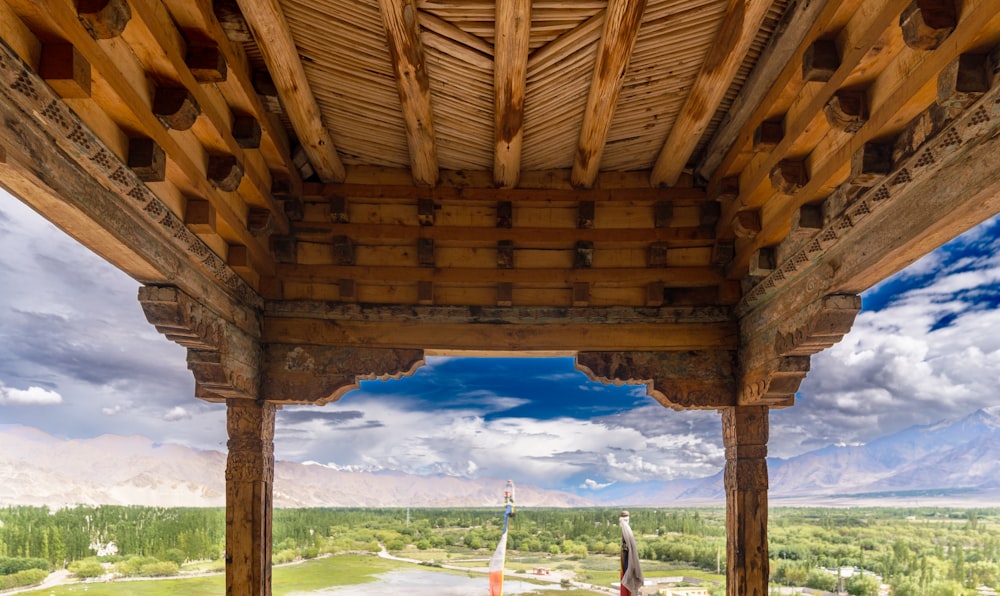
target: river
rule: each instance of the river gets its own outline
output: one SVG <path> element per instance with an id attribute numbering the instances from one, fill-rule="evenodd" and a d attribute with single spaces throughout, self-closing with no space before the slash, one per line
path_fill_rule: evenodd
<path id="1" fill-rule="evenodd" d="M 488 595 L 489 589 L 486 576 L 471 577 L 462 575 L 415 570 L 398 570 L 379 574 L 376 582 L 324 589 L 316 591 L 291 593 L 287 596 L 313 596 L 319 594 L 335 594 L 357 596 L 383 596 L 387 594 L 405 594 L 409 596 L 463 596 Z M 548 587 L 514 579 L 506 578 L 503 587 L 505 595 L 530 594 Z"/>

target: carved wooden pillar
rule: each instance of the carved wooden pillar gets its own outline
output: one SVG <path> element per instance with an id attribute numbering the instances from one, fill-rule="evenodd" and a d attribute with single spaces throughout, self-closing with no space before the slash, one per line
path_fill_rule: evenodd
<path id="1" fill-rule="evenodd" d="M 727 596 L 766 596 L 769 573 L 767 526 L 768 502 L 768 477 L 766 461 L 768 433 L 768 406 L 738 406 L 722 409 L 723 434 L 726 457 L 724 480 L 726 494 L 727 558 L 726 580 Z"/>
<path id="2" fill-rule="evenodd" d="M 229 452 L 226 471 L 226 592 L 235 596 L 269 596 L 271 592 L 271 526 L 275 405 L 260 400 L 261 368 L 260 320 L 257 311 L 234 304 L 229 306 L 228 316 L 223 316 L 195 298 L 176 287 L 145 286 L 139 289 L 139 299 L 147 318 L 161 333 L 187 349 L 188 365 L 194 376 L 196 396 L 208 401 L 226 403 Z"/>
<path id="3" fill-rule="evenodd" d="M 244 399 L 228 399 L 227 403 L 228 455 L 226 474 L 226 584 L 227 594 L 235 596 L 269 596 L 271 592 L 272 493 L 274 464 L 273 445 L 275 405 Z"/>

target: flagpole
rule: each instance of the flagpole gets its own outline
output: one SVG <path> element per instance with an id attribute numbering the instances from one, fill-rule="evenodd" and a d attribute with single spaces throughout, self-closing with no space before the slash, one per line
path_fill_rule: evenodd
<path id="1" fill-rule="evenodd" d="M 502 596 L 502 591 L 509 518 L 514 515 L 514 484 L 512 480 L 508 480 L 504 493 L 504 503 L 505 507 L 503 519 L 503 530 L 497 548 L 490 560 L 489 565 L 489 578 L 490 596 Z"/>

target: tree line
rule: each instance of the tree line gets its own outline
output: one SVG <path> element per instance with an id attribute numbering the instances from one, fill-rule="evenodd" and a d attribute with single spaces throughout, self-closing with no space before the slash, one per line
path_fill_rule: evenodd
<path id="1" fill-rule="evenodd" d="M 895 596 L 957 596 L 981 586 L 1000 587 L 1000 509 L 875 509 L 773 508 L 769 513 L 769 547 L 772 582 L 823 589 L 844 588 L 860 596 L 873 596 L 878 584 L 874 574 L 892 586 Z M 221 559 L 225 541 L 224 509 L 83 506 L 52 511 L 44 507 L 10 507 L 0 510 L 0 577 L 39 568 L 39 560 L 54 569 L 87 559 L 89 568 L 79 563 L 73 567 L 96 574 L 93 546 L 114 542 L 119 551 L 112 559 L 128 573 L 142 575 L 173 570 L 185 561 Z M 502 530 L 502 512 L 497 509 L 434 509 L 318 508 L 314 509 L 275 509 L 273 520 L 273 554 L 275 562 L 348 551 L 426 549 L 443 549 L 449 552 L 492 551 Z M 725 568 L 725 512 L 720 509 L 632 509 L 630 520 L 643 559 L 677 563 L 713 571 Z M 516 551 L 583 558 L 593 555 L 615 555 L 619 548 L 618 508 L 520 509 L 509 525 L 508 549 Z M 3 560 L 34 561 L 34 565 L 4 573 Z M 859 570 L 850 577 L 838 577 L 844 569 Z"/>

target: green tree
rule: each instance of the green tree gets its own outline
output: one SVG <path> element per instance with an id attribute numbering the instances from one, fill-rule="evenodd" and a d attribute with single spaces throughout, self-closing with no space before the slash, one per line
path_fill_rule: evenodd
<path id="1" fill-rule="evenodd" d="M 73 574 L 80 578 L 94 578 L 99 577 L 105 573 L 103 568 L 96 558 L 91 558 L 71 562 L 67 569 Z"/>
<path id="2" fill-rule="evenodd" d="M 870 575 L 858 573 L 853 575 L 845 581 L 845 590 L 852 596 L 878 596 L 879 583 L 876 578 Z"/>
<path id="3" fill-rule="evenodd" d="M 830 592 L 835 591 L 837 584 L 837 577 L 833 574 L 822 569 L 814 568 L 809 571 L 805 582 L 805 586 L 814 589 Z"/>

